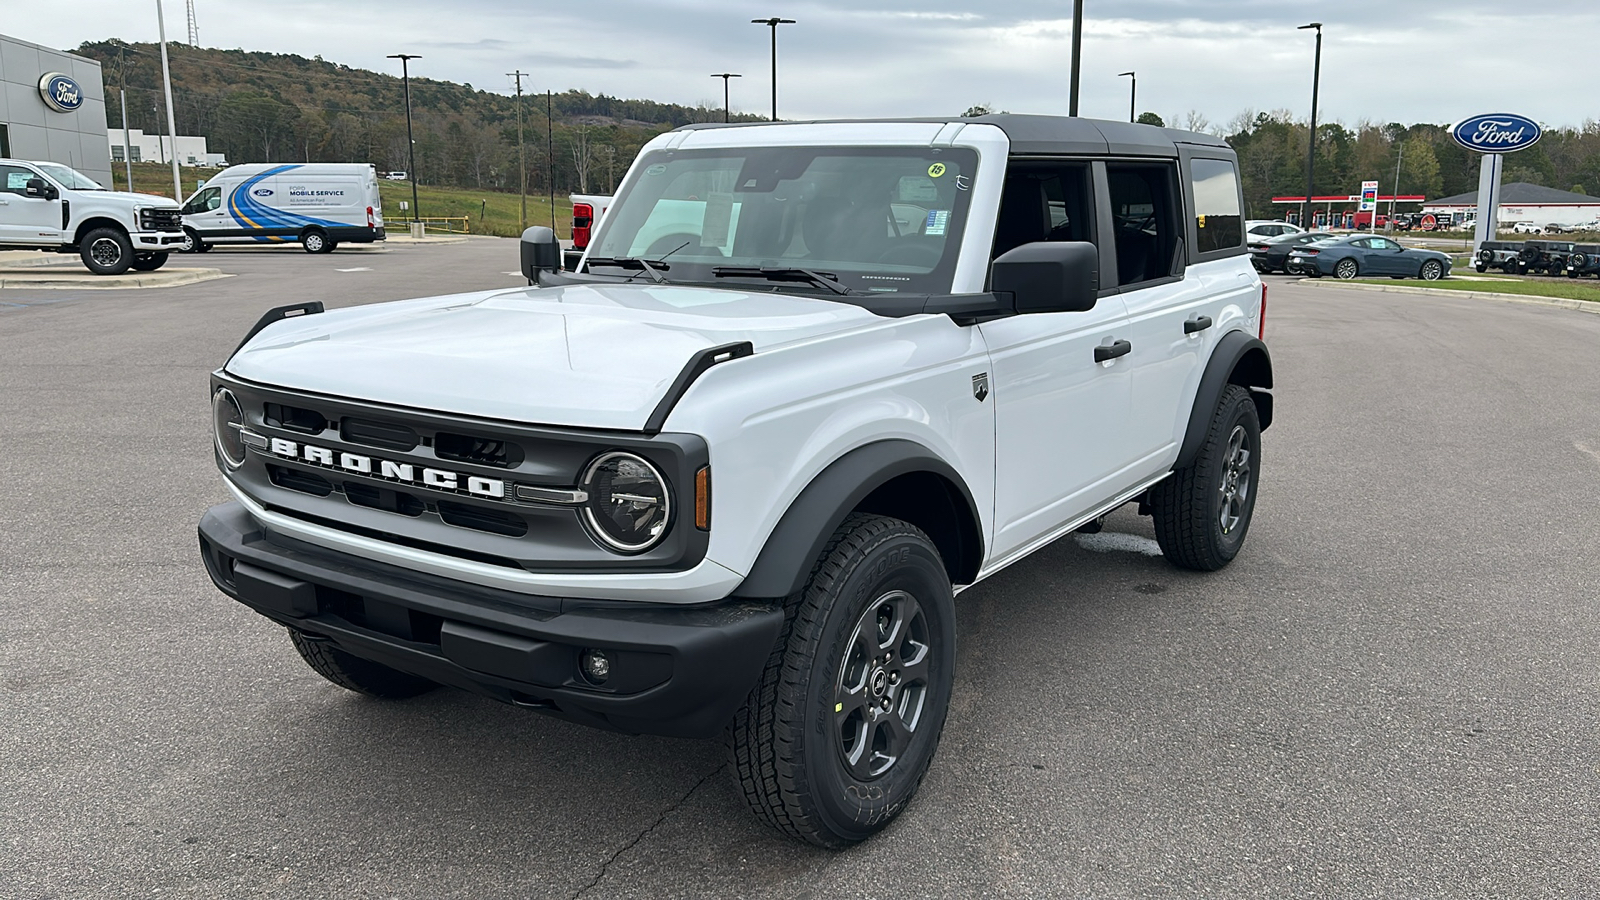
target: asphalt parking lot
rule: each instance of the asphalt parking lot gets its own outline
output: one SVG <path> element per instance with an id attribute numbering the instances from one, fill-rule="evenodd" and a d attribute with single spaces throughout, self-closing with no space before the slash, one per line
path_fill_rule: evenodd
<path id="1" fill-rule="evenodd" d="M 1571 897 L 1592 894 L 1600 874 L 1600 374 L 1600 316 L 1529 305 L 1273 282 L 1267 336 L 1277 366 L 1277 423 L 1263 438 L 1264 477 L 1251 538 L 1234 566 L 1210 576 L 1179 572 L 1151 554 L 1150 525 L 1127 509 L 1112 515 L 1105 536 L 1067 538 L 959 597 L 957 694 L 939 755 L 915 803 L 887 832 L 848 853 L 825 853 L 775 837 L 742 808 L 715 744 L 600 733 L 448 690 L 397 703 L 371 701 L 330 686 L 299 661 L 282 630 L 214 591 L 198 560 L 194 527 L 205 508 L 228 498 L 211 460 L 206 378 L 266 307 L 315 298 L 332 306 L 519 285 L 515 242 L 487 239 L 374 253 L 213 252 L 202 260 L 237 277 L 161 290 L 0 292 L 0 898 L 221 897 L 786 897 Z"/>

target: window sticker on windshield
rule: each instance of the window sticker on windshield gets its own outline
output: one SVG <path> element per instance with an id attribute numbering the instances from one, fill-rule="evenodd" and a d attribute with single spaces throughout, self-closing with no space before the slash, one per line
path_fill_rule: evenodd
<path id="1" fill-rule="evenodd" d="M 946 232 L 950 214 L 950 210 L 930 210 L 924 224 L 923 234 L 931 236 L 943 236 Z"/>
<path id="2" fill-rule="evenodd" d="M 937 162 L 930 165 L 927 171 L 928 176 L 936 179 L 942 177 L 946 171 L 946 164 Z"/>
<path id="3" fill-rule="evenodd" d="M 654 176 L 658 176 L 665 173 L 668 167 L 664 164 L 658 163 L 648 166 L 645 171 L 647 175 Z"/>
<path id="4" fill-rule="evenodd" d="M 705 205 L 699 245 L 707 247 L 722 247 L 728 243 L 730 222 L 733 208 L 733 194 L 714 192 L 709 194 Z"/>
<path id="5" fill-rule="evenodd" d="M 7 184 L 6 186 L 8 190 L 20 190 L 26 188 L 26 184 L 32 174 L 28 172 L 13 172 L 7 172 Z"/>
<path id="6" fill-rule="evenodd" d="M 900 202 L 921 203 L 929 203 L 938 201 L 938 187 L 931 179 L 921 176 L 904 176 L 899 179 L 898 186 L 898 198 Z"/>

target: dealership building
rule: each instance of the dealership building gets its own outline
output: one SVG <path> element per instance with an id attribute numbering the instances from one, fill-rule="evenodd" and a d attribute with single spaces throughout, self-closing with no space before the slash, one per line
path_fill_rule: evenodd
<path id="1" fill-rule="evenodd" d="M 0 34 L 0 157 L 52 161 L 70 166 L 106 186 L 112 184 L 111 161 L 101 66 L 98 62 Z"/>
<path id="2" fill-rule="evenodd" d="M 1501 187 L 1497 222 L 1503 229 L 1520 221 L 1543 226 L 1552 224 L 1572 226 L 1593 222 L 1600 218 L 1600 198 L 1518 181 Z M 1439 215 L 1452 215 L 1458 218 L 1476 218 L 1478 191 L 1466 193 L 1425 202 L 1422 211 Z"/>

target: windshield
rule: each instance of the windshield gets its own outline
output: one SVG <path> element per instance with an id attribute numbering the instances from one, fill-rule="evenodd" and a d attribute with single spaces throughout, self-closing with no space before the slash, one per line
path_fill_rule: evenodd
<path id="1" fill-rule="evenodd" d="M 637 174 L 617 197 L 590 249 L 588 269 L 597 273 L 622 274 L 604 260 L 640 258 L 666 264 L 658 268 L 669 281 L 737 283 L 744 288 L 767 280 L 759 268 L 823 272 L 838 286 L 854 292 L 946 293 L 950 288 L 977 162 L 976 152 L 961 148 L 768 147 L 652 152 L 637 162 Z M 817 284 L 785 279 L 773 287 L 817 292 Z"/>
<path id="2" fill-rule="evenodd" d="M 38 167 L 65 188 L 75 190 L 106 190 L 103 186 L 85 176 L 73 169 L 59 164 L 49 163 L 38 163 Z"/>

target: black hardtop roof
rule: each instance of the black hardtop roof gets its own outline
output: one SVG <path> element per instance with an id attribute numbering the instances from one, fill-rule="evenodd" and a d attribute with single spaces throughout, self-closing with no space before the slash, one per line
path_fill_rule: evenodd
<path id="1" fill-rule="evenodd" d="M 1127 122 L 1060 116 L 1009 114 L 994 114 L 970 118 L 957 116 L 941 117 L 821 120 L 746 123 L 703 123 L 681 126 L 678 130 L 696 130 L 724 128 L 766 127 L 800 124 L 875 124 L 912 123 L 927 124 L 989 124 L 999 128 L 1009 137 L 1013 154 L 1042 156 L 1085 155 L 1176 157 L 1179 144 L 1233 152 L 1222 138 L 1212 135 Z"/>

